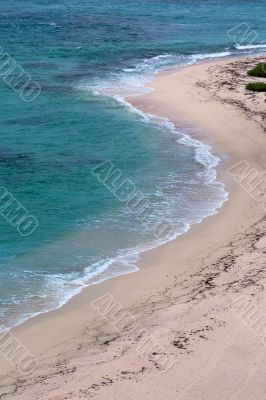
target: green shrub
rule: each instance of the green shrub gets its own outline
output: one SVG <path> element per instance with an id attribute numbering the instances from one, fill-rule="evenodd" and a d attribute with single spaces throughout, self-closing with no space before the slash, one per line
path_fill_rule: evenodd
<path id="1" fill-rule="evenodd" d="M 258 82 L 254 83 L 250 83 L 246 85 L 246 89 L 251 91 L 262 92 L 266 92 L 266 83 Z"/>
<path id="2" fill-rule="evenodd" d="M 252 69 L 248 71 L 248 75 L 250 76 L 261 77 L 266 77 L 266 63 L 259 63 L 257 66 Z"/>

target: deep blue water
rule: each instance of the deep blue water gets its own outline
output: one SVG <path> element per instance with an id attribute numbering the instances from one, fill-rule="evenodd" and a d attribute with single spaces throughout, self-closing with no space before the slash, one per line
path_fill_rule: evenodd
<path id="1" fill-rule="evenodd" d="M 226 197 L 222 184 L 215 182 L 213 168 L 217 162 L 207 148 L 188 139 L 192 128 L 182 126 L 174 127 L 166 121 L 146 118 L 130 109 L 123 101 L 125 94 L 142 92 L 144 81 L 152 79 L 154 72 L 169 66 L 193 63 L 203 58 L 248 54 L 263 51 L 263 45 L 257 49 L 252 45 L 266 42 L 265 1 L 135 1 L 129 2 L 112 0 L 94 1 L 33 1 L 11 0 L 1 5 L 0 22 L 1 46 L 41 88 L 41 94 L 32 102 L 26 102 L 0 78 L 1 123 L 0 166 L 0 183 L 38 220 L 39 226 L 31 235 L 24 237 L 0 215 L 0 325 L 4 328 L 32 315 L 59 305 L 89 282 L 88 278 L 105 273 L 103 277 L 136 269 L 138 249 L 158 244 L 152 232 L 109 190 L 91 174 L 91 169 L 108 160 L 146 196 L 152 206 L 153 219 L 163 218 L 179 234 L 217 209 Z M 229 31 L 241 23 L 245 24 L 230 35 Z M 248 28 L 251 36 L 243 36 L 243 26 Z"/>

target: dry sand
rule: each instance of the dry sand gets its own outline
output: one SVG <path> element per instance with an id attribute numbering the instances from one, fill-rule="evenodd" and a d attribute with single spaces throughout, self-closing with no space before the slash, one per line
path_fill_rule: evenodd
<path id="1" fill-rule="evenodd" d="M 266 140 L 264 128 L 265 106 L 263 95 L 247 93 L 244 89 L 247 68 L 257 63 L 257 58 L 207 63 L 159 74 L 151 86 L 155 89 L 151 94 L 130 100 L 134 105 L 148 112 L 165 116 L 178 123 L 183 122 L 201 127 L 197 135 L 203 141 L 212 145 L 214 153 L 224 158 L 218 172 L 230 194 L 229 200 L 218 214 L 208 218 L 178 239 L 144 254 L 140 260 L 140 272 L 116 278 L 86 289 L 59 310 L 37 317 L 13 330 L 14 334 L 39 361 L 32 375 L 22 376 L 2 356 L 0 366 L 1 378 L 0 397 L 4 399 L 114 399 L 153 399 L 218 400 L 262 400 L 266 394 L 265 372 L 266 360 L 264 333 L 265 283 L 266 238 L 264 234 L 266 223 L 264 208 L 248 192 L 252 186 L 251 181 L 244 189 L 232 179 L 226 170 L 242 160 L 246 160 L 252 168 L 263 172 L 266 168 Z M 90 302 L 106 294 L 124 307 L 122 311 L 106 314 L 107 320 L 98 314 Z M 124 309 L 128 313 L 121 323 L 122 329 L 118 330 L 118 318 L 123 316 Z M 240 299 L 243 304 L 242 312 L 232 305 Z M 140 326 L 133 333 L 131 315 Z M 153 343 L 153 348 L 144 345 L 143 339 Z M 253 305 L 254 309 L 247 313 L 247 304 Z M 162 355 L 169 363 L 162 366 Z"/>

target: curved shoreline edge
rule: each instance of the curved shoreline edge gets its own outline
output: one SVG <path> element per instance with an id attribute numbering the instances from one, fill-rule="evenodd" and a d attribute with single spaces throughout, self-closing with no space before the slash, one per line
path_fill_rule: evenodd
<path id="1" fill-rule="evenodd" d="M 212 154 L 212 147 L 202 142 L 200 134 L 197 138 L 192 138 L 192 131 L 200 129 L 189 124 L 185 127 L 177 128 L 171 120 L 157 114 L 149 114 L 133 106 L 135 98 L 131 102 L 126 100 L 132 96 L 125 95 L 124 97 L 108 93 L 107 97 L 113 98 L 131 112 L 140 116 L 148 124 L 158 125 L 163 130 L 170 131 L 173 135 L 177 137 L 176 142 L 194 149 L 194 159 L 204 167 L 205 185 L 216 186 L 217 192 L 217 198 L 213 198 L 212 205 L 209 209 L 205 208 L 204 212 L 198 214 L 198 218 L 184 224 L 184 228 L 174 232 L 165 239 L 150 241 L 150 243 L 141 243 L 136 247 L 131 249 L 123 256 L 117 255 L 103 263 L 98 272 L 92 278 L 90 273 L 87 274 L 85 268 L 83 276 L 77 280 L 75 290 L 64 293 L 64 297 L 58 298 L 44 309 L 21 316 L 12 325 L 0 327 L 0 334 L 1 334 L 21 325 L 31 319 L 49 312 L 57 310 L 64 306 L 70 300 L 77 295 L 86 287 L 97 284 L 114 277 L 135 272 L 139 270 L 137 261 L 142 254 L 152 250 L 178 238 L 181 235 L 189 231 L 194 225 L 202 223 L 203 220 L 217 213 L 228 199 L 229 193 L 224 190 L 224 184 L 216 179 L 216 169 L 222 160 L 219 157 Z M 204 63 L 206 58 L 218 60 L 225 57 L 224 53 L 207 54 L 199 59 L 198 63 Z M 169 68 L 164 68 L 153 73 L 153 78 L 147 79 L 148 82 L 153 82 L 156 78 L 158 72 L 163 73 L 167 72 Z M 144 94 L 152 92 L 147 83 L 143 84 L 143 88 L 148 88 L 142 93 L 138 93 L 137 98 L 142 94 L 141 99 Z M 195 65 L 196 61 L 185 66 L 177 66 L 173 68 L 179 70 L 191 65 Z M 134 259 L 128 263 L 123 260 Z M 231 52 L 225 55 L 231 57 Z M 195 55 L 196 59 L 201 55 Z"/>
<path id="2" fill-rule="evenodd" d="M 97 315 L 90 305 L 92 301 L 106 293 L 110 294 L 139 321 L 144 321 L 145 325 L 168 346 L 169 332 L 163 331 L 172 324 L 168 321 L 179 321 L 183 331 L 191 329 L 191 323 L 182 313 L 189 310 L 196 301 L 195 291 L 204 267 L 204 271 L 213 270 L 215 262 L 228 254 L 228 246 L 235 238 L 244 233 L 253 233 L 252 227 L 264 217 L 264 212 L 254 200 L 239 186 L 232 181 L 226 170 L 244 159 L 254 168 L 260 171 L 266 168 L 265 152 L 266 148 L 265 132 L 257 119 L 258 111 L 253 120 L 230 95 L 230 89 L 221 87 L 213 93 L 212 89 L 217 83 L 225 69 L 232 63 L 244 63 L 240 60 L 205 63 L 201 65 L 194 65 L 180 70 L 161 73 L 156 80 L 149 85 L 154 89 L 153 93 L 130 100 L 134 105 L 147 112 L 164 116 L 173 121 L 183 119 L 203 128 L 205 133 L 201 140 L 208 143 L 220 154 L 228 154 L 229 158 L 218 168 L 218 178 L 225 183 L 230 196 L 220 212 L 206 219 L 199 225 L 193 226 L 190 231 L 175 240 L 142 255 L 139 272 L 114 278 L 84 290 L 60 309 L 34 318 L 13 330 L 14 335 L 39 359 L 38 367 L 29 387 L 20 385 L 19 390 L 28 394 L 35 390 L 36 384 L 35 377 L 44 371 L 47 384 L 52 384 L 49 380 L 52 374 L 60 365 L 55 366 L 59 359 L 65 366 L 76 361 L 81 357 L 91 365 L 92 359 L 90 347 L 99 350 L 98 356 L 94 349 L 93 363 L 101 360 L 105 342 L 114 336 L 113 329 Z M 0 364 L 0 373 L 4 375 L 11 369 L 8 361 Z M 114 356 L 117 350 L 116 341 L 107 351 Z M 46 332 L 46 342 L 41 344 L 38 338 L 42 332 Z M 140 368 L 148 360 L 135 360 L 136 365 Z M 156 382 L 156 372 L 150 372 L 150 380 Z M 205 312 L 210 306 L 211 298 L 205 301 Z M 92 381 L 97 381 L 96 371 L 89 376 Z M 154 315 L 158 325 L 161 320 L 161 330 L 155 328 Z M 8 383 L 3 379 L 2 389 L 7 391 Z M 107 360 L 101 368 L 101 376 L 104 369 L 108 370 Z M 227 298 L 219 306 L 222 310 L 228 302 Z M 240 250 L 244 250 L 243 242 L 235 246 Z M 132 354 L 127 360 L 123 359 L 123 369 L 131 358 Z M 202 318 L 199 309 L 193 317 Z M 206 351 L 209 358 L 213 352 L 213 348 Z M 220 68 L 219 77 L 216 76 L 216 68 Z M 213 316 L 218 320 L 223 314 Z M 249 60 L 255 63 L 258 57 Z M 79 376 L 82 382 L 82 367 Z M 59 373 L 58 382 L 63 378 Z M 49 356 L 49 366 L 45 360 Z M 117 369 L 121 367 L 117 360 Z M 162 296 L 163 291 L 168 296 Z M 60 390 L 67 390 L 66 386 Z M 126 384 L 130 387 L 130 381 Z"/>

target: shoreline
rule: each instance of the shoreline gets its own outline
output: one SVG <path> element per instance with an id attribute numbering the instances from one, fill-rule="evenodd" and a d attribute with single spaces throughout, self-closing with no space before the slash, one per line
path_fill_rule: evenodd
<path id="1" fill-rule="evenodd" d="M 130 100 L 134 106 L 148 112 L 168 118 L 172 121 L 187 121 L 201 127 L 204 133 L 204 143 L 210 144 L 215 152 L 230 155 L 218 168 L 218 179 L 225 183 L 229 198 L 217 214 L 205 218 L 203 222 L 195 225 L 186 233 L 174 240 L 141 255 L 138 272 L 112 278 L 97 285 L 85 288 L 60 309 L 43 314 L 23 323 L 12 331 L 31 352 L 40 358 L 38 372 L 49 369 L 43 356 L 48 352 L 50 360 L 60 359 L 61 363 L 68 363 L 78 356 L 77 345 L 86 341 L 88 350 L 89 344 L 102 342 L 112 335 L 112 327 L 105 326 L 90 306 L 90 302 L 105 293 L 109 293 L 122 304 L 125 309 L 130 309 L 136 319 L 145 321 L 144 315 L 152 316 L 155 310 L 167 310 L 174 300 L 161 299 L 157 292 L 173 285 L 173 282 L 182 287 L 183 278 L 193 276 L 191 287 L 197 282 L 197 273 L 208 254 L 208 263 L 213 262 L 225 254 L 224 245 L 229 243 L 234 237 L 247 229 L 263 217 L 263 212 L 247 193 L 229 179 L 225 169 L 242 160 L 247 160 L 256 169 L 266 169 L 263 158 L 266 148 L 266 143 L 263 131 L 256 122 L 246 117 L 241 110 L 233 105 L 226 106 L 212 97 L 203 87 L 195 85 L 196 79 L 205 80 L 208 76 L 207 69 L 216 65 L 227 65 L 231 62 L 224 60 L 190 66 L 182 69 L 160 74 L 149 86 L 155 89 L 152 93 Z M 98 339 L 92 333 L 99 323 L 105 333 Z M 46 343 L 39 343 L 38 336 L 43 331 L 47 332 Z M 8 364 L 0 365 L 0 373 L 5 374 Z M 147 305 L 142 310 L 140 306 L 143 302 Z M 63 355 L 67 347 L 68 355 Z M 88 333 L 84 339 L 84 330 Z M 156 301 L 149 301 L 154 297 Z M 46 374 L 48 378 L 51 371 Z"/>
<path id="2" fill-rule="evenodd" d="M 67 304 L 74 297 L 79 295 L 83 290 L 96 284 L 101 284 L 107 280 L 124 275 L 133 273 L 139 270 L 138 265 L 133 265 L 126 271 L 110 273 L 109 272 L 110 267 L 92 278 L 85 276 L 79 280 L 85 282 L 87 279 L 87 283 L 83 286 L 80 286 L 75 294 L 71 293 L 58 305 L 53 305 L 48 309 L 34 313 L 30 316 L 22 318 L 11 326 L 0 329 L 0 334 L 16 328 L 39 316 L 59 310 Z M 149 252 L 170 242 L 177 239 L 182 235 L 186 233 L 196 225 L 201 224 L 206 219 L 219 212 L 223 205 L 228 199 L 229 193 L 222 188 L 223 183 L 217 180 L 216 178 L 214 182 L 221 184 L 220 190 L 224 192 L 224 199 L 217 200 L 218 205 L 214 206 L 207 211 L 206 210 L 206 215 L 199 216 L 199 222 L 192 222 L 185 224 L 188 226 L 181 232 L 176 232 L 174 237 L 163 240 L 161 242 L 153 243 L 149 245 L 139 245 L 138 247 L 130 249 L 139 260 L 143 253 Z M 207 145 L 203 142 L 208 138 L 202 132 L 196 137 L 191 135 L 191 133 L 178 132 L 175 126 L 176 134 L 180 134 L 182 136 L 177 141 L 181 140 L 188 136 L 188 140 L 192 143 L 183 145 L 194 148 L 196 154 L 198 146 L 192 142 L 199 141 L 199 147 Z M 124 107 L 132 107 L 137 111 L 135 112 L 143 113 L 147 118 L 158 117 L 162 119 L 162 123 L 166 122 L 172 124 L 172 121 L 166 117 L 157 114 L 153 116 L 147 114 L 139 108 L 134 108 L 133 103 L 138 99 L 140 95 L 132 97 L 127 103 L 127 96 L 123 101 Z M 203 59 L 195 64 L 182 66 L 183 67 L 173 67 L 160 71 L 158 75 L 154 74 L 154 80 L 156 80 L 158 76 L 168 75 L 172 71 L 181 70 L 198 65 L 205 65 L 212 61 Z M 209 168 L 215 172 L 219 169 L 222 162 L 221 155 L 217 153 L 216 156 L 219 157 L 218 165 Z M 212 145 L 210 145 L 210 149 L 205 150 L 211 157 L 215 157 L 212 153 Z M 186 121 L 187 124 L 190 125 L 191 130 L 199 128 Z M 227 56 L 226 59 L 234 59 L 234 56 Z M 207 163 L 205 161 L 204 168 L 208 169 Z M 125 256 L 124 258 L 131 257 L 131 253 Z M 224 58 L 221 60 L 217 57 L 216 62 L 224 60 Z M 149 88 L 149 85 L 145 83 L 145 87 Z M 143 94 L 139 98 L 145 97 Z M 119 259 L 116 256 L 114 260 Z M 205 184 L 208 185 L 207 179 Z M 116 264 L 115 260 L 112 264 Z"/>
<path id="3" fill-rule="evenodd" d="M 218 173 L 215 181 L 226 185 L 224 181 L 225 177 L 221 174 L 223 161 L 223 154 L 216 143 L 213 142 L 210 133 L 206 133 L 206 129 L 197 125 L 187 118 L 183 118 L 183 113 L 177 118 L 171 114 L 166 113 L 156 110 L 155 117 L 157 116 L 171 123 L 182 121 L 187 124 L 192 128 L 200 129 L 200 134 L 194 138 L 190 133 L 188 137 L 192 140 L 198 140 L 202 145 L 206 144 L 210 146 L 210 153 L 213 157 L 213 147 L 217 149 L 216 155 L 219 159 L 219 164 L 212 168 Z M 102 279 L 92 278 L 92 282 L 89 282 L 91 278 L 88 278 L 88 283 L 84 286 L 79 288 L 77 293 L 69 295 L 60 305 L 51 307 L 51 309 L 36 312 L 31 316 L 17 322 L 13 325 L 0 330 L 0 334 L 17 328 L 37 317 L 44 315 L 51 312 L 55 312 L 59 310 L 75 297 L 80 295 L 82 291 L 96 284 L 101 284 L 107 280 L 140 271 L 137 264 L 132 270 L 112 275 L 108 275 L 108 267 L 106 271 L 99 274 L 99 276 L 103 275 Z M 167 76 L 173 73 L 178 72 L 199 66 L 207 66 L 213 64 L 226 64 L 231 61 L 248 58 L 244 55 L 239 56 L 237 55 L 231 54 L 222 57 L 198 60 L 196 63 L 175 67 L 170 67 L 157 72 L 152 81 L 143 85 L 147 88 L 154 90 L 152 84 L 156 80 L 161 77 Z M 211 217 L 220 211 L 224 204 L 228 201 L 229 193 L 224 189 L 226 196 L 225 200 L 221 204 L 221 205 L 212 210 L 208 215 L 201 217 L 200 222 L 196 222 L 189 225 L 188 229 L 181 233 L 176 234 L 176 237 L 154 245 L 149 248 L 143 249 L 133 249 L 136 253 L 138 258 L 141 258 L 142 254 L 148 252 L 155 250 L 157 247 L 161 247 L 187 233 L 196 225 L 200 224 L 207 218 Z M 150 115 L 146 108 L 145 100 L 143 105 L 137 100 L 144 99 L 153 94 L 151 93 L 132 96 L 127 96 L 123 99 L 126 103 L 145 115 Z M 252 55 L 248 57 L 254 59 L 263 57 L 260 55 Z M 219 172 L 220 170 L 221 179 L 219 178 Z"/>

